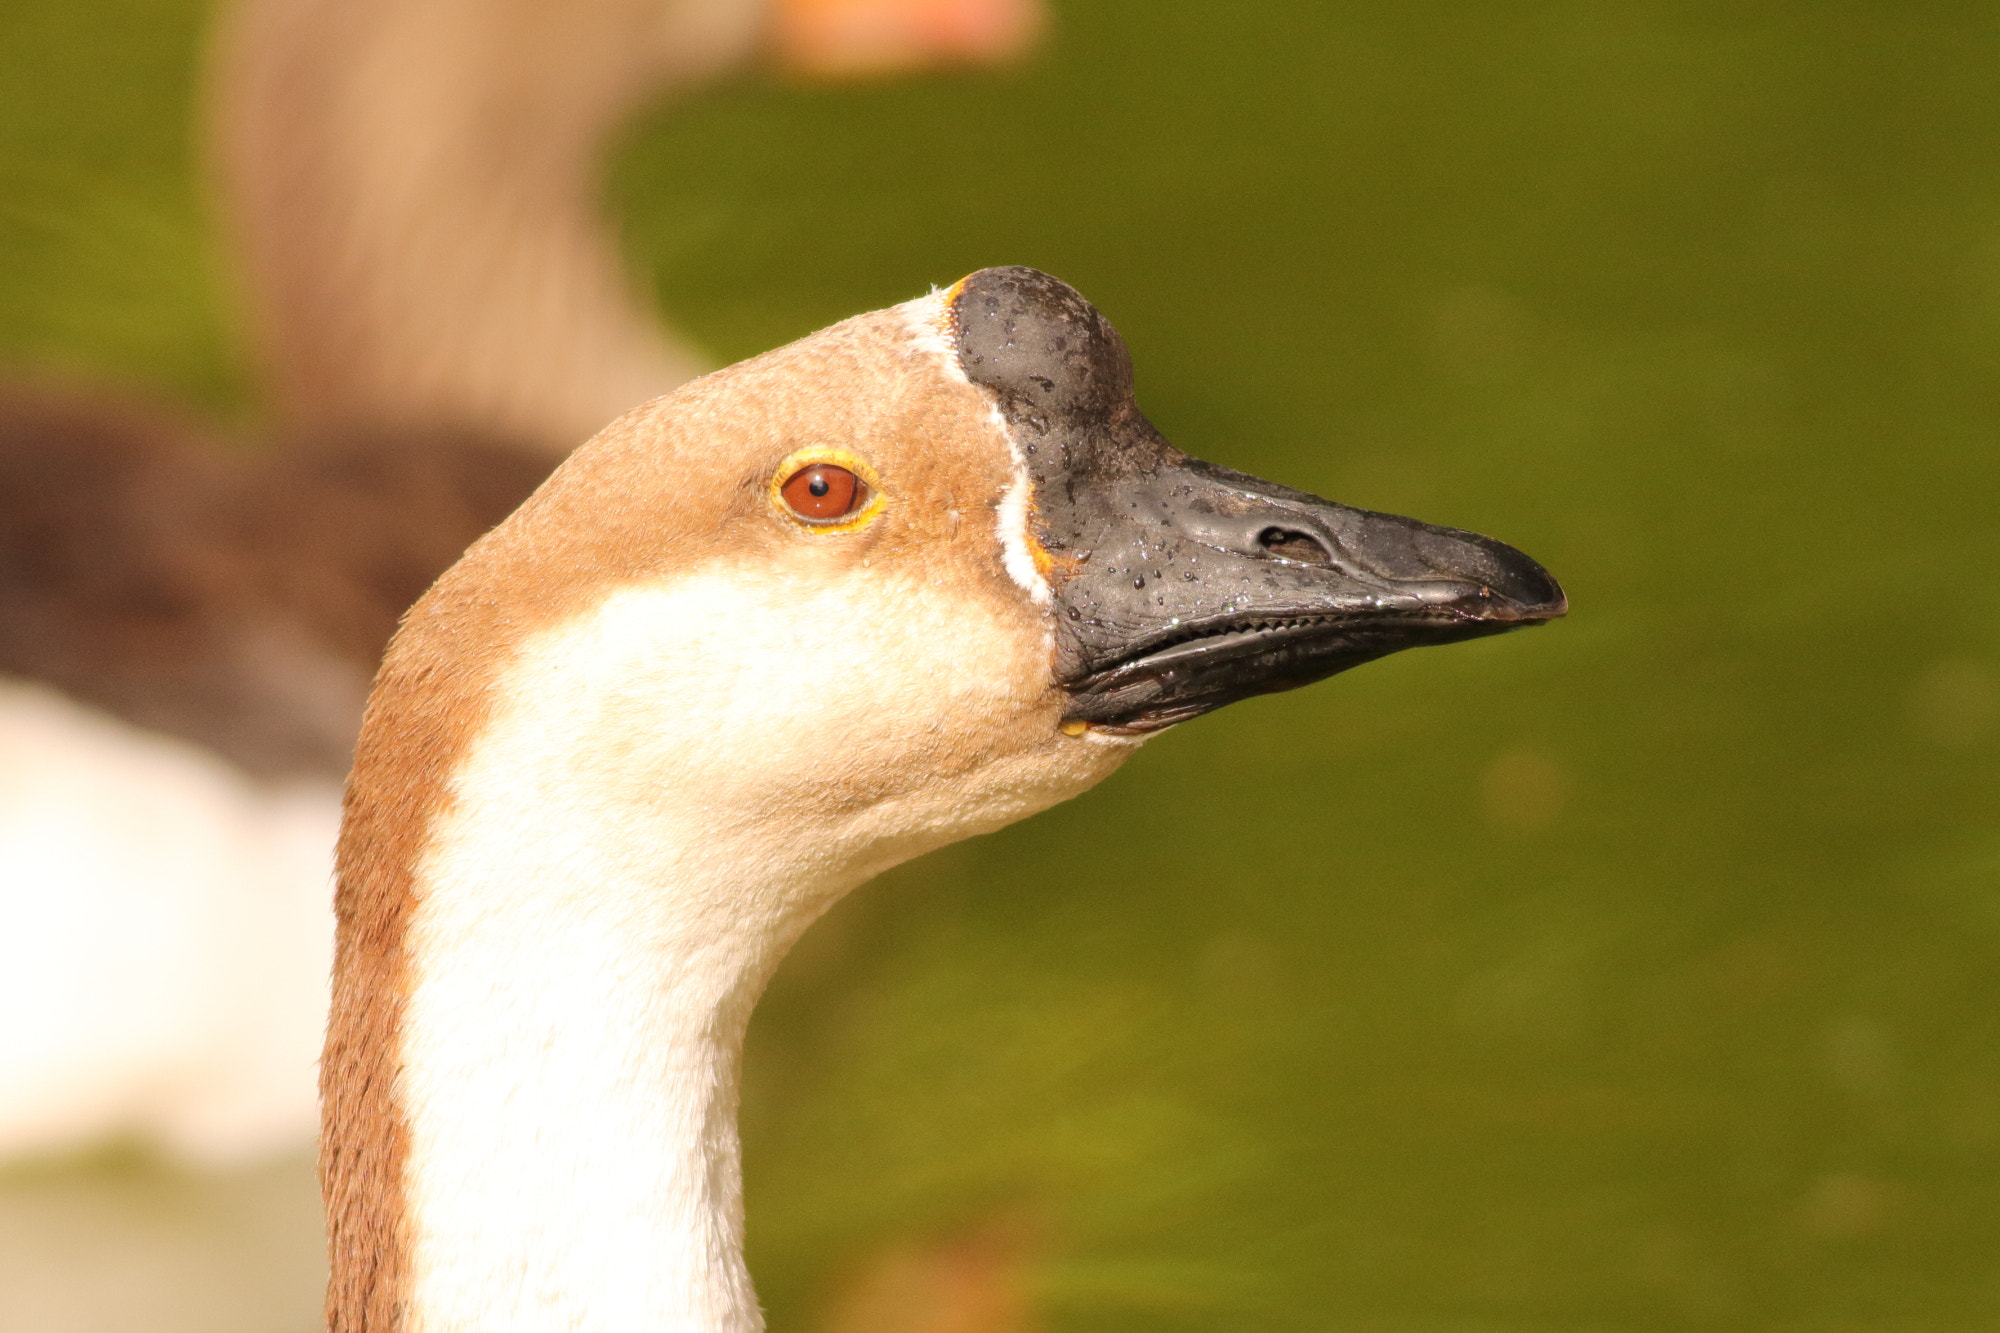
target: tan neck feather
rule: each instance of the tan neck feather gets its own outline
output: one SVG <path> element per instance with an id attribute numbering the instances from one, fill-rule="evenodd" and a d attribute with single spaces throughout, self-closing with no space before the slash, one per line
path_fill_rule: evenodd
<path id="1" fill-rule="evenodd" d="M 320 1171 L 329 1243 L 328 1327 L 334 1333 L 401 1333 L 406 1326 L 410 1251 L 403 1191 L 409 1128 L 398 1102 L 403 1006 L 408 993 L 408 933 L 415 906 L 415 875 L 436 824 L 451 810 L 450 777 L 486 722 L 493 683 L 524 635 L 584 600 L 595 561 L 556 562 L 561 575 L 538 581 L 519 572 L 534 562 L 533 543 L 505 524 L 482 540 L 411 611 L 378 672 L 348 783 L 336 865 L 334 981 L 321 1074 L 322 1136 Z"/>
<path id="2" fill-rule="evenodd" d="M 393 651 L 381 674 L 349 784 L 337 866 L 335 979 L 321 1079 L 323 1127 L 320 1173 L 327 1218 L 330 1268 L 326 1315 L 331 1333 L 399 1333 L 404 1327 L 410 1274 L 403 1194 L 408 1128 L 397 1102 L 401 1020 L 408 968 L 407 933 L 414 907 L 414 871 L 434 824 L 448 807 L 447 777 L 484 720 L 489 673 L 451 671 L 427 653 Z M 490 625 L 466 627 L 468 638 L 490 640 Z M 451 608 L 480 620 L 478 605 Z"/>

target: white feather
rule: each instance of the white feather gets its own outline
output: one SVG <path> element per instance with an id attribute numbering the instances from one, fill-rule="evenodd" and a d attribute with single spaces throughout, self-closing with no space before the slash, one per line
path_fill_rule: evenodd
<path id="1" fill-rule="evenodd" d="M 528 644 L 501 688 L 499 707 L 456 776 L 453 807 L 420 867 L 400 1092 L 410 1131 L 405 1183 L 413 1249 L 413 1329 L 431 1333 L 751 1333 L 763 1325 L 740 1255 L 742 1219 L 735 1117 L 740 1043 L 753 1003 L 786 947 L 838 896 L 888 866 L 950 841 L 1006 824 L 1076 793 L 1110 771 L 1131 748 L 1088 745 L 1018 720 L 1046 706 L 1045 648 L 928 584 L 830 577 L 770 567 L 710 572 L 613 593 L 595 611 Z"/>

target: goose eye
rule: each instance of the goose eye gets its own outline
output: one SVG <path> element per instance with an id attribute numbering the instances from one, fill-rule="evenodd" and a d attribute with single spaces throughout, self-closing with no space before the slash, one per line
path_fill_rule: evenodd
<path id="1" fill-rule="evenodd" d="M 799 516 L 811 520 L 823 521 L 844 517 L 859 508 L 865 497 L 865 486 L 853 471 L 830 463 L 818 463 L 801 469 L 783 483 L 781 493 L 786 504 Z"/>

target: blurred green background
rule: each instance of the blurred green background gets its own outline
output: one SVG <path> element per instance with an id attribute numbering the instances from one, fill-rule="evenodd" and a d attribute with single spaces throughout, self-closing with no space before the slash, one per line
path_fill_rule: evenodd
<path id="1" fill-rule="evenodd" d="M 752 1260 L 775 1330 L 815 1328 L 870 1257 L 955 1236 L 1002 1236 L 1043 1328 L 1070 1330 L 1970 1330 L 2000 1326 L 2000 85 L 2000 7 L 1941 3 L 1328 3 L 1323 0 L 1069 0 L 1043 56 L 1021 73 L 833 90 L 747 79 L 662 110 L 628 133 L 609 180 L 633 258 L 676 323 L 728 360 L 996 262 L 1046 267 L 1096 300 L 1132 344 L 1148 413 L 1189 451 L 1354 503 L 1495 533 L 1559 574 L 1577 609 L 1556 628 L 1389 660 L 1307 691 L 1247 703 L 1156 741 L 1117 778 L 1067 807 L 897 871 L 818 926 L 778 979 L 753 1029 L 745 1121 Z M 257 415 L 190 129 L 205 6 L 193 0 L 8 0 L 0 9 L 0 362 L 152 387 L 246 422 Z M 175 1191 L 159 1169 L 126 1163 L 0 1185 L 0 1235 L 62 1189 Z M 272 1330 L 311 1328 L 318 1297 L 305 1277 L 268 1300 Z"/>

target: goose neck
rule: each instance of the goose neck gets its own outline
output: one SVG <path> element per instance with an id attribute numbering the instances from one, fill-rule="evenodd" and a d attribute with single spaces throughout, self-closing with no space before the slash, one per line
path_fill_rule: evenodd
<path id="1" fill-rule="evenodd" d="M 592 821 L 576 810 L 473 801 L 449 822 L 425 868 L 413 929 L 399 1094 L 409 1133 L 404 1183 L 413 1330 L 617 1330 L 621 1333 L 750 1333 L 763 1327 L 742 1255 L 742 1208 L 736 1115 L 742 1041 L 751 1010 L 777 960 L 826 899 L 798 874 L 748 875 L 743 850 L 654 827 L 639 833 L 616 811 Z"/>

